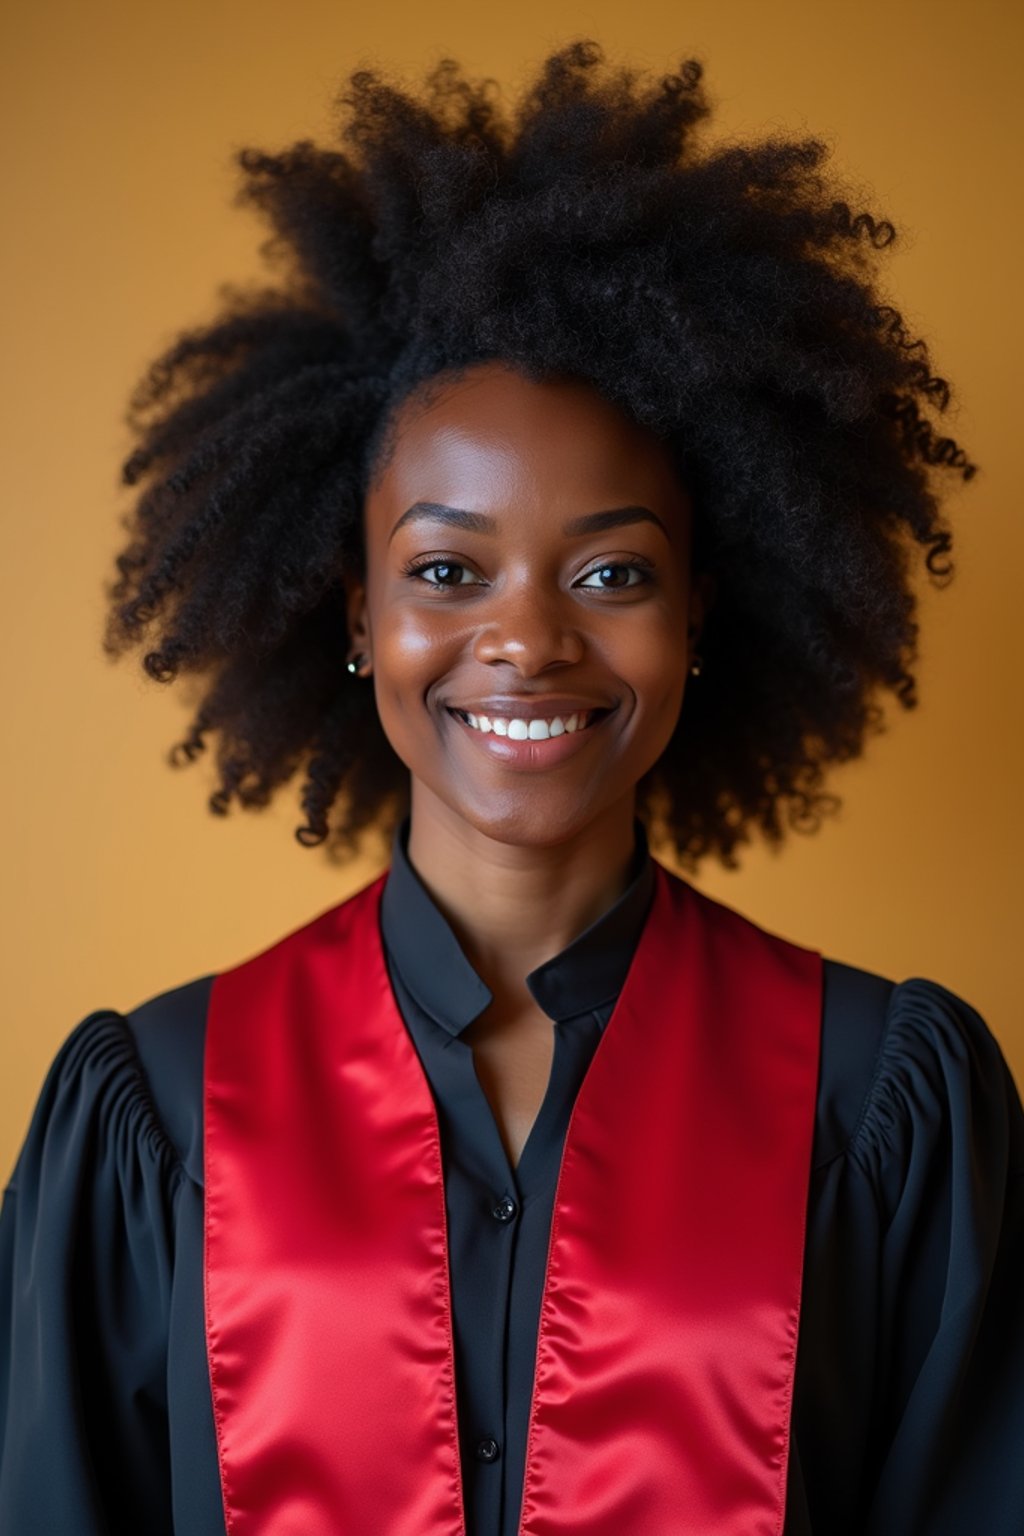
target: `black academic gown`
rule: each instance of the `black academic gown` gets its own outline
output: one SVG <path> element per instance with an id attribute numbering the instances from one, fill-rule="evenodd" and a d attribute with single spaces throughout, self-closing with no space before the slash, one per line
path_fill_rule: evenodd
<path id="1" fill-rule="evenodd" d="M 821 1068 L 812 1159 L 785 1536 L 1022 1536 L 1024 1522 L 1024 1116 L 1019 1095 L 996 1040 L 975 1010 L 941 985 L 920 978 L 899 983 L 826 959 Z M 127 1013 L 97 1009 L 72 1029 L 47 1075 L 0 1214 L 0 1536 L 224 1535 L 203 1321 L 202 1066 L 210 975 L 156 996 Z M 490 998 L 408 863 L 400 830 L 381 921 L 395 993 L 435 1096 L 445 1155 L 467 1536 L 515 1536 L 522 1472 L 521 1428 L 529 1402 L 538 1297 L 558 1158 L 578 1080 L 608 1015 L 647 909 L 650 870 L 642 837 L 630 890 L 593 929 L 531 977 L 531 990 L 556 1021 L 556 1065 L 532 1136 L 513 1170 L 458 1034 Z M 487 1241 L 510 1223 L 520 1231 L 508 1252 Z M 446 1002 L 436 984 L 447 968 L 452 979 Z"/>

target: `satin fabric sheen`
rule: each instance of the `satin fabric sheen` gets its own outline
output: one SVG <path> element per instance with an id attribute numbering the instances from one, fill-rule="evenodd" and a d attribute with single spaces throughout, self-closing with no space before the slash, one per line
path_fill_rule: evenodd
<path id="1" fill-rule="evenodd" d="M 822 956 L 768 933 L 658 865 L 653 903 L 623 989 L 580 1088 L 566 1137 L 555 1201 L 539 1333 L 519 1536 L 778 1536 L 782 1532 L 821 1023 Z M 211 992 L 205 1051 L 205 1303 L 208 1352 L 226 1526 L 234 1536 L 464 1536 L 441 1142 L 432 1094 L 391 989 L 378 925 L 383 876 L 258 955 L 215 977 Z"/>

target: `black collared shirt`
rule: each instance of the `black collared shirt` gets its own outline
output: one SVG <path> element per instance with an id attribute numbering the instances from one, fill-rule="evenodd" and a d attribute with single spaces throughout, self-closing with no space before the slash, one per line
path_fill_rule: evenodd
<path id="1" fill-rule="evenodd" d="M 407 821 L 397 831 L 381 907 L 381 927 L 392 985 L 434 1096 L 442 1142 L 450 1256 L 461 1457 L 467 1536 L 513 1536 L 518 1528 L 541 1301 L 556 1183 L 571 1110 L 588 1066 L 620 992 L 652 900 L 655 872 L 642 825 L 636 822 L 636 844 L 629 885 L 618 901 L 564 950 L 527 975 L 526 984 L 535 1002 L 553 1020 L 554 1057 L 544 1099 L 515 1168 L 510 1162 L 489 1103 L 476 1075 L 472 1050 L 461 1034 L 491 1003 L 491 994 L 468 960 L 450 926 L 417 875 L 408 857 Z"/>

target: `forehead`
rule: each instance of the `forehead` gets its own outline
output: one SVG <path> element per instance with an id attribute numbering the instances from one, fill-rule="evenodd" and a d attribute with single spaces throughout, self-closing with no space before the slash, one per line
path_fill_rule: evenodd
<path id="1" fill-rule="evenodd" d="M 590 509 L 644 496 L 666 503 L 682 491 L 668 447 L 585 381 L 568 378 L 531 379 L 505 364 L 488 362 L 474 366 L 459 378 L 432 380 L 428 390 L 414 393 L 394 413 L 387 456 L 368 493 L 368 514 L 372 515 L 371 503 L 390 512 L 420 499 L 457 500 L 458 505 L 497 512 L 512 502 L 522 506 L 543 497 L 545 504 Z"/>

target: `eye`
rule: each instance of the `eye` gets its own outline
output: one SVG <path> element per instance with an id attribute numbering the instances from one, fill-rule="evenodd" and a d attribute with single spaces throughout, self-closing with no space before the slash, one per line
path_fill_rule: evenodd
<path id="1" fill-rule="evenodd" d="M 578 585 L 592 589 L 607 590 L 619 590 L 646 582 L 649 578 L 647 571 L 637 564 L 621 562 L 602 564 L 593 569 Z"/>
<path id="2" fill-rule="evenodd" d="M 428 585 L 436 587 L 451 587 L 475 583 L 477 579 L 469 568 L 463 564 L 452 560 L 434 560 L 410 567 L 408 574 L 423 580 Z M 435 576 L 427 575 L 431 571 Z"/>

